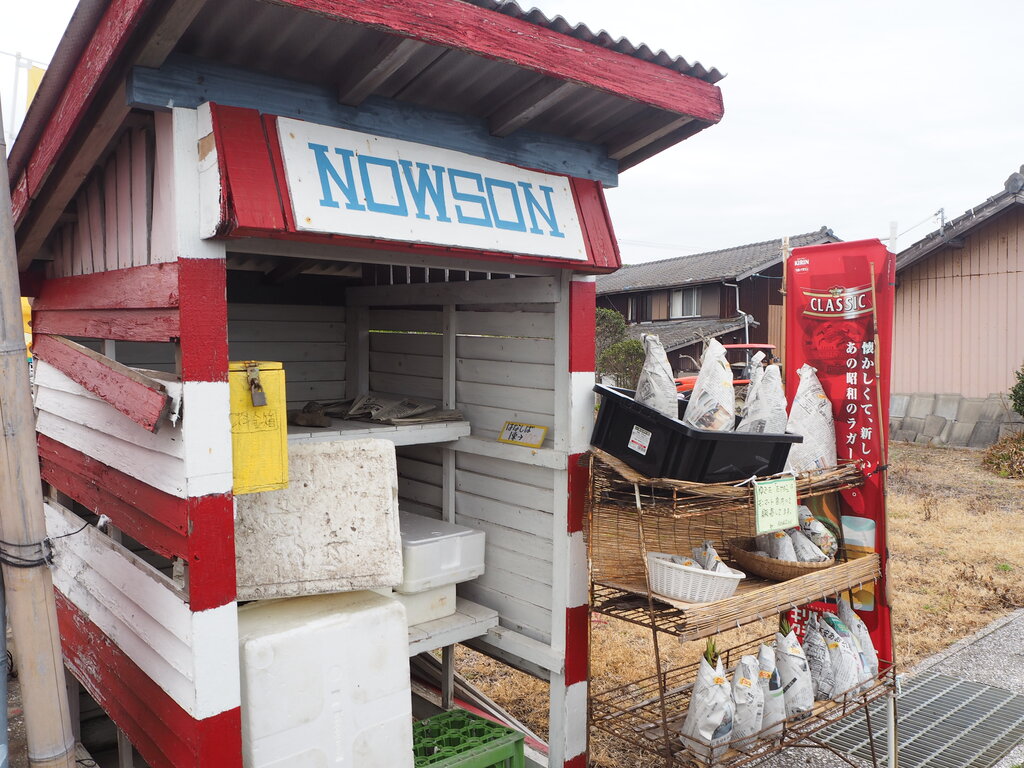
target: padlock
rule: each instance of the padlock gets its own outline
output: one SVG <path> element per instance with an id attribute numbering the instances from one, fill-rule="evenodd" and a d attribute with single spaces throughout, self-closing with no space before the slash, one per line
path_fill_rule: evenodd
<path id="1" fill-rule="evenodd" d="M 267 398 L 260 380 L 260 372 L 258 363 L 254 363 L 246 365 L 246 376 L 251 395 L 252 403 L 254 407 L 267 406 Z"/>

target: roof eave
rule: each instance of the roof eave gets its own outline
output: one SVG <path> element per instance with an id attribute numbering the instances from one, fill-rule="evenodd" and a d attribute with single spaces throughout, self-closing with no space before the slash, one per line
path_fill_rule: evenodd
<path id="1" fill-rule="evenodd" d="M 987 223 L 991 219 L 1014 205 L 1024 204 L 1024 194 L 1004 192 L 991 198 L 980 209 L 972 209 L 969 215 L 965 215 L 950 223 L 947 228 L 929 235 L 902 252 L 897 257 L 896 268 L 899 272 L 928 257 L 945 247 L 953 240 L 968 234 Z"/>

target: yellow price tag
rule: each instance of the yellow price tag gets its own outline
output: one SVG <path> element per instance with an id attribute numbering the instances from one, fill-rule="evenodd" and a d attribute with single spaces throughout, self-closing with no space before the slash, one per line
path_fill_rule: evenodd
<path id="1" fill-rule="evenodd" d="M 505 422 L 497 442 L 519 445 L 534 448 L 540 448 L 545 440 L 548 429 L 547 427 L 515 422 Z"/>

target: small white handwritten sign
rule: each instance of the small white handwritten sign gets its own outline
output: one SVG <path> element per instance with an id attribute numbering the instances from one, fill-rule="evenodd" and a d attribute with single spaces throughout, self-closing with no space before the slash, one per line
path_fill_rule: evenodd
<path id="1" fill-rule="evenodd" d="M 501 433 L 498 438 L 498 442 L 525 446 L 535 448 L 540 448 L 545 439 L 548 427 L 512 422 L 505 422 Z"/>
<path id="2" fill-rule="evenodd" d="M 787 477 L 754 483 L 755 525 L 757 534 L 773 532 L 795 527 L 799 524 L 797 509 L 796 478 Z"/>

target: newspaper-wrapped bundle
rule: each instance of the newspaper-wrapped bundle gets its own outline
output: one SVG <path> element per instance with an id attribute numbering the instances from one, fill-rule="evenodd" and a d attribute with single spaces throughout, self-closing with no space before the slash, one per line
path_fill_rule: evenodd
<path id="1" fill-rule="evenodd" d="M 790 631 L 785 637 L 780 633 L 775 633 L 775 642 L 776 664 L 783 687 L 786 714 L 787 718 L 802 719 L 811 713 L 814 703 L 814 693 L 810 671 L 806 657 L 794 631 Z"/>
<path id="2" fill-rule="evenodd" d="M 798 527 L 787 531 L 788 534 L 793 544 L 797 562 L 823 562 L 829 559 Z"/>
<path id="3" fill-rule="evenodd" d="M 703 569 L 712 572 L 732 573 L 731 569 L 722 561 L 712 541 L 708 540 L 702 543 L 699 547 L 693 547 L 692 552 L 693 556 Z"/>
<path id="4" fill-rule="evenodd" d="M 653 409 L 672 419 L 678 419 L 678 397 L 673 373 L 663 346 L 656 335 L 644 334 L 643 339 L 645 351 L 645 360 L 638 380 L 634 397 L 635 401 Z"/>
<path id="5" fill-rule="evenodd" d="M 852 634 L 857 641 L 862 655 L 865 668 L 871 679 L 877 678 L 879 670 L 879 660 L 869 631 L 862 619 L 857 614 L 847 600 L 839 599 L 839 617 L 850 630 Z"/>
<path id="6" fill-rule="evenodd" d="M 776 657 L 775 650 L 769 646 L 761 644 L 758 651 L 759 678 L 763 694 L 763 702 L 764 706 L 762 724 L 763 738 L 775 738 L 781 735 L 786 714 L 783 686 L 776 665 Z"/>
<path id="7" fill-rule="evenodd" d="M 702 364 L 685 412 L 683 420 L 687 425 L 701 429 L 723 431 L 733 431 L 735 424 L 735 394 L 732 382 L 732 375 L 724 347 L 713 338 L 709 343 L 702 360 Z"/>
<path id="8" fill-rule="evenodd" d="M 858 688 L 865 680 L 866 675 L 858 648 L 852 634 L 839 617 L 832 614 L 824 614 L 819 624 L 819 630 L 828 647 L 834 678 L 834 690 L 833 697 L 837 698 Z"/>
<path id="9" fill-rule="evenodd" d="M 834 694 L 835 684 L 830 655 L 827 645 L 819 630 L 816 616 L 812 614 L 809 619 L 804 634 L 803 649 L 808 661 L 812 679 L 815 699 L 821 701 L 830 700 Z"/>
<path id="10" fill-rule="evenodd" d="M 743 655 L 733 673 L 732 686 L 732 695 L 734 708 L 733 745 L 737 750 L 746 751 L 754 745 L 754 736 L 762 729 L 764 709 L 764 694 L 759 681 L 760 669 L 758 659 L 751 655 Z"/>
<path id="11" fill-rule="evenodd" d="M 793 562 L 797 562 L 798 560 L 792 540 L 785 531 L 776 531 L 768 535 L 768 553 L 771 558 L 782 561 Z"/>
<path id="12" fill-rule="evenodd" d="M 835 537 L 822 522 L 815 517 L 808 507 L 801 505 L 797 508 L 801 531 L 828 557 L 835 557 L 838 550 L 838 544 Z"/>
<path id="13" fill-rule="evenodd" d="M 686 718 L 681 731 L 681 741 L 693 755 L 707 762 L 713 762 L 724 753 L 732 737 L 734 716 L 734 708 L 729 684 L 720 658 L 716 658 L 716 666 L 712 667 L 702 655 Z"/>
<path id="14" fill-rule="evenodd" d="M 396 425 L 441 422 L 445 421 L 462 420 L 463 416 L 459 410 L 441 410 L 436 405 L 411 398 L 392 398 L 375 394 L 367 394 L 357 397 L 349 408 L 343 413 L 345 419 L 356 419 Z M 333 415 L 332 409 L 327 411 L 329 415 Z"/>
<path id="15" fill-rule="evenodd" d="M 796 473 L 820 469 L 837 467 L 835 427 L 831 404 L 816 374 L 816 369 L 806 364 L 797 371 L 800 380 L 791 409 L 786 431 L 803 437 L 803 442 L 792 445 L 788 460 L 790 470 Z"/>
<path id="16" fill-rule="evenodd" d="M 744 415 L 740 423 L 736 428 L 736 432 L 780 434 L 786 431 L 788 420 L 786 411 L 787 405 L 779 365 L 769 365 L 763 372 L 757 385 L 752 384 L 744 410 Z"/>

